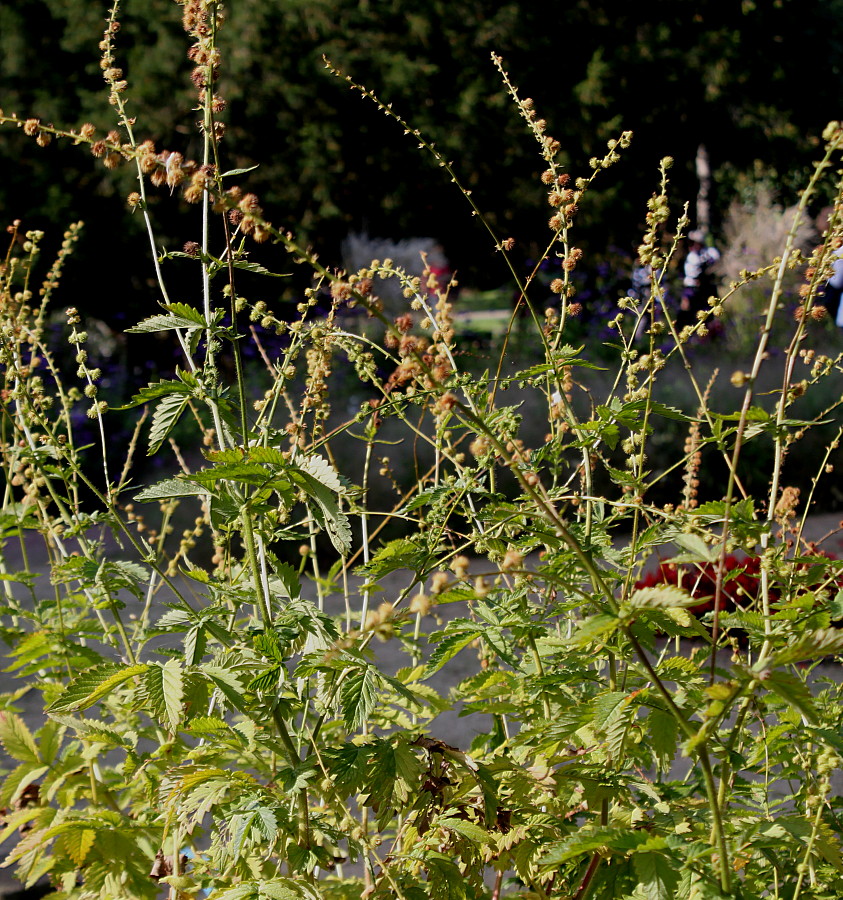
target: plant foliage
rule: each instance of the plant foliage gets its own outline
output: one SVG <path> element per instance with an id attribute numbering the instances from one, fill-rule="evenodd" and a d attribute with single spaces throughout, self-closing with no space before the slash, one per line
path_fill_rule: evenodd
<path id="1" fill-rule="evenodd" d="M 772 273 L 772 290 L 749 365 L 733 374 L 736 413 L 715 414 L 687 347 L 727 308 L 740 283 L 685 325 L 665 305 L 663 282 L 690 222 L 670 213 L 666 158 L 637 255 L 650 278 L 645 296 L 623 298 L 613 320 L 616 376 L 605 396 L 587 392 L 596 368 L 565 336 L 576 309 L 576 216 L 602 172 L 616 163 L 632 138 L 624 131 L 580 178 L 561 169 L 559 143 L 511 83 L 499 56 L 492 60 L 543 160 L 542 190 L 552 210 L 545 256 L 562 260 L 556 304 L 540 315 L 529 301 L 533 278 L 512 277 L 534 327 L 535 358 L 514 374 L 506 352 L 479 374 L 459 342 L 450 291 L 429 267 L 421 280 L 380 259 L 356 273 L 330 270 L 287 229 L 276 227 L 227 161 L 218 83 L 220 6 L 191 0 L 183 6 L 201 118 L 202 163 L 142 140 L 119 66 L 115 5 L 101 44 L 106 84 L 119 126 L 104 136 L 88 125 L 65 130 L 32 118 L 0 116 L 43 146 L 56 139 L 87 146 L 108 168 L 135 167 L 139 189 L 128 198 L 156 240 L 147 198 L 157 189 L 179 194 L 202 225 L 202 241 L 154 260 L 161 307 L 126 332 L 159 335 L 180 359 L 174 378 L 137 386 L 127 409 L 143 408 L 122 469 L 113 469 L 107 408 L 79 312 L 64 311 L 77 371 L 63 371 L 47 337 L 47 316 L 65 263 L 82 231 L 73 225 L 52 268 L 39 275 L 40 233 L 14 223 L 0 275 L 0 364 L 2 368 L 0 568 L 7 670 L 22 686 L 0 697 L 0 740 L 9 762 L 0 785 L 5 862 L 25 884 L 48 878 L 56 900 L 216 897 L 225 900 L 320 898 L 627 898 L 631 900 L 835 897 L 843 892 L 840 803 L 831 786 L 843 752 L 840 680 L 817 677 L 843 655 L 840 566 L 804 539 L 805 512 L 825 482 L 839 428 L 815 468 L 809 497 L 788 486 L 788 472 L 804 431 L 833 421 L 840 399 L 812 420 L 795 415 L 794 402 L 843 368 L 813 347 L 822 318 L 820 294 L 843 234 L 839 205 L 810 260 L 794 244 L 808 203 L 839 164 L 843 128 L 832 122 Z M 254 242 L 314 275 L 291 325 L 267 302 L 240 293 Z M 651 499 L 666 470 L 651 470 L 647 451 L 665 420 L 687 427 L 683 496 L 667 506 Z M 770 344 L 786 274 L 802 281 L 801 306 L 778 357 Z M 389 477 L 396 456 L 411 457 L 418 477 L 383 510 L 372 500 L 372 480 Z M 351 82 L 368 107 L 410 134 L 461 187 L 456 167 L 376 95 Z M 746 447 L 763 442 L 774 451 L 766 496 L 745 491 Z M 678 371 L 700 399 L 693 416 L 655 399 L 655 384 Z M 340 380 L 357 380 L 369 394 L 338 428 L 325 424 Z M 725 461 L 727 476 L 717 499 L 700 505 L 697 491 L 710 457 Z M 170 299 L 168 271 L 192 265 L 198 294 L 193 304 Z M 151 456 L 173 458 L 148 484 L 134 483 L 136 449 L 144 440 Z M 756 386 L 761 369 L 775 365 L 781 379 L 773 412 L 761 408 Z M 384 279 L 398 281 L 407 309 L 393 320 L 376 296 Z M 242 357 L 251 340 L 266 364 L 260 391 Z M 665 557 L 682 575 L 646 581 L 644 572 Z M 458 712 L 474 736 L 455 740 L 443 714 Z M 529 396 L 543 411 L 535 441 L 522 403 Z M 497 252 L 510 262 L 513 240 L 487 224 Z M 701 580 L 711 589 L 710 607 L 700 607 Z"/>

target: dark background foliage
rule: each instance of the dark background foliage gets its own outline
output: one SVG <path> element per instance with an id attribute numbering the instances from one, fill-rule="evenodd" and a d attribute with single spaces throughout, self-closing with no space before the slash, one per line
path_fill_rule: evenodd
<path id="1" fill-rule="evenodd" d="M 533 97 L 573 176 L 588 173 L 587 161 L 624 127 L 636 132 L 632 148 L 584 211 L 579 240 L 597 257 L 611 243 L 632 247 L 661 156 L 674 155 L 673 190 L 677 204 L 695 197 L 694 157 L 701 142 L 710 154 L 721 209 L 747 180 L 770 179 L 788 201 L 805 174 L 818 131 L 839 113 L 840 60 L 843 56 L 843 1 L 822 0 L 810 5 L 791 0 L 613 3 L 456 0 L 235 0 L 220 38 L 223 57 L 221 94 L 228 100 L 227 164 L 260 166 L 246 181 L 259 195 L 271 219 L 304 234 L 329 262 L 340 263 L 339 243 L 351 229 L 393 238 L 430 234 L 440 240 L 463 281 L 490 288 L 505 278 L 486 233 L 470 219 L 464 198 L 395 124 L 324 69 L 322 55 L 389 103 L 448 157 L 501 236 L 514 236 L 526 255 L 546 242 L 546 210 L 536 179 L 542 164 L 489 58 L 498 51 L 523 95 Z M 118 325 L 152 302 L 147 270 L 125 268 L 126 250 L 144 243 L 139 215 L 132 218 L 122 199 L 133 187 L 133 171 L 107 172 L 82 149 L 54 144 L 42 151 L 22 135 L 7 129 L 0 133 L 0 210 L 6 220 L 24 216 L 27 226 L 52 228 L 82 218 L 87 234 L 69 275 L 75 304 Z M 97 48 L 108 6 L 86 0 L 22 0 L 0 6 L 0 106 L 69 127 L 88 121 L 107 129 L 115 124 L 102 87 Z M 196 158 L 201 149 L 179 6 L 169 0 L 126 3 L 117 47 L 130 84 L 130 109 L 139 121 L 138 137 Z M 152 210 L 174 250 L 198 228 L 198 219 L 159 191 Z"/>

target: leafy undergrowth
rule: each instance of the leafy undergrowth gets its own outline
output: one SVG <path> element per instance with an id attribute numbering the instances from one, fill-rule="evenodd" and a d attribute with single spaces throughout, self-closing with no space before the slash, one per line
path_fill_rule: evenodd
<path id="1" fill-rule="evenodd" d="M 833 476 L 840 396 L 803 418 L 794 404 L 833 383 L 842 361 L 817 349 L 823 312 L 817 299 L 843 235 L 840 205 L 809 259 L 794 244 L 809 203 L 839 162 L 843 130 L 834 122 L 824 132 L 825 152 L 797 205 L 778 259 L 742 277 L 689 323 L 678 325 L 664 288 L 690 222 L 671 213 L 665 158 L 637 256 L 650 281 L 604 322 L 615 338 L 597 363 L 570 341 L 581 253 L 573 242 L 578 208 L 632 140 L 625 131 L 576 178 L 558 166 L 559 143 L 493 60 L 542 157 L 541 193 L 551 209 L 545 258 L 560 266 L 548 287 L 559 302 L 544 311 L 529 299 L 543 260 L 525 280 L 512 265 L 513 286 L 536 347 L 530 366 L 512 372 L 508 330 L 499 358 L 481 371 L 465 367 L 457 349 L 450 290 L 430 267 L 416 278 L 384 258 L 351 273 L 329 269 L 288 229 L 274 226 L 247 185 L 248 171 L 226 168 L 216 32 L 224 24 L 217 3 L 190 0 L 183 7 L 201 119 L 202 162 L 140 139 L 116 57 L 116 6 L 100 45 L 106 86 L 120 126 L 107 135 L 0 114 L 42 146 L 54 140 L 85 146 L 108 167 L 134 166 L 139 184 L 127 201 L 149 228 L 161 305 L 125 334 L 157 335 L 179 361 L 172 376 L 137 385 L 124 409 L 138 416 L 122 465 L 115 466 L 110 414 L 79 311 L 64 312 L 77 373 L 62 373 L 44 335 L 64 263 L 83 231 L 73 225 L 52 268 L 39 268 L 40 233 L 14 222 L 0 275 L 2 636 L 19 689 L 1 696 L 0 738 L 11 762 L 0 787 L 6 860 L 25 884 L 48 878 L 57 900 L 310 898 L 672 900 L 838 897 L 843 893 L 840 802 L 830 786 L 843 752 L 841 686 L 810 678 L 814 664 L 843 654 L 839 562 L 802 549 L 800 522 Z M 750 362 L 730 374 L 736 409 L 724 413 L 709 402 L 717 375 L 701 380 L 690 350 L 747 285 L 769 276 L 769 296 Z M 151 199 L 159 188 L 196 209 L 197 239 L 159 255 Z M 314 275 L 291 323 L 273 305 L 273 272 L 249 257 L 255 244 Z M 762 404 L 758 386 L 783 328 L 778 313 L 786 280 L 796 279 L 801 300 L 781 345 L 781 381 Z M 486 724 L 469 745 L 453 746 L 437 735 L 437 716 L 454 710 Z M 389 106 L 353 82 L 351 87 L 425 148 L 460 188 L 456 169 Z M 686 431 L 685 445 L 670 464 L 653 471 L 647 457 L 668 422 Z M 692 413 L 659 399 L 657 384 L 679 370 L 698 402 Z M 143 446 L 175 474 L 137 485 L 133 460 Z M 267 388 L 250 394 L 243 359 L 247 345 L 266 366 Z M 168 278 L 173 266 L 193 266 L 197 296 L 171 295 Z M 830 424 L 836 429 L 813 460 L 798 455 L 806 434 Z M 644 583 L 647 564 L 671 545 L 678 568 Z M 392 281 L 407 304 L 397 316 L 385 314 L 377 292 Z M 724 473 L 714 502 L 698 502 L 713 459 Z M 389 641 L 405 664 L 387 671 L 372 647 Z M 243 295 L 241 278 L 267 276 L 266 300 Z M 681 472 L 681 488 L 670 504 L 658 500 L 658 484 Z M 369 397 L 350 411 L 342 384 L 365 384 Z M 497 252 L 509 261 L 515 239 L 487 226 Z M 434 688 L 460 657 L 461 678 L 444 694 Z M 771 460 L 759 491 L 746 488 L 760 458 Z M 789 477 L 794 465 L 811 471 L 799 494 Z M 378 328 L 345 327 L 360 308 Z M 409 488 L 394 473 L 408 464 L 416 474 Z M 386 503 L 372 487 L 377 478 L 392 486 Z M 696 650 L 684 655 L 682 638 L 700 638 Z M 594 378 L 609 357 L 613 378 Z M 330 417 L 339 395 L 341 424 Z"/>

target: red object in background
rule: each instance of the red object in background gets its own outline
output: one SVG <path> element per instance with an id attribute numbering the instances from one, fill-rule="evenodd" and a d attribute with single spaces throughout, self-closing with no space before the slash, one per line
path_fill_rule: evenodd
<path id="1" fill-rule="evenodd" d="M 679 586 L 688 591 L 691 596 L 700 599 L 700 604 L 691 608 L 692 613 L 701 614 L 714 609 L 717 565 L 709 562 L 698 566 L 678 565 L 663 561 L 657 570 L 635 584 L 636 588 L 653 587 L 666 584 Z M 740 558 L 729 554 L 725 560 L 724 578 L 721 593 L 721 610 L 727 611 L 752 605 L 759 598 L 761 565 L 759 556 L 755 555 Z M 770 600 L 774 603 L 780 599 L 780 591 L 771 587 Z M 822 556 L 832 560 L 837 559 L 832 554 L 816 552 L 815 556 Z M 804 563 L 798 567 L 804 570 L 810 563 Z M 843 588 L 843 576 L 836 582 Z"/>

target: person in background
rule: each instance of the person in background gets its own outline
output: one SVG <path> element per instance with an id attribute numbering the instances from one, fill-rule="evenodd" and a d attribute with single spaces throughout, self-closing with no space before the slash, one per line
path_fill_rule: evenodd
<path id="1" fill-rule="evenodd" d="M 821 302 L 827 309 L 829 318 L 839 327 L 843 327 L 843 303 L 841 303 L 841 295 L 843 295 L 843 246 L 836 251 L 833 263 L 833 274 L 825 286 Z"/>
<path id="2" fill-rule="evenodd" d="M 720 252 L 713 246 L 705 246 L 706 234 L 698 229 L 688 233 L 689 247 L 684 263 L 683 288 L 678 319 L 681 326 L 692 325 L 697 322 L 696 313 L 705 308 L 707 299 L 714 292 L 715 284 L 712 268 L 720 258 Z"/>

